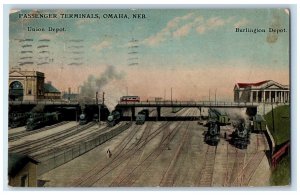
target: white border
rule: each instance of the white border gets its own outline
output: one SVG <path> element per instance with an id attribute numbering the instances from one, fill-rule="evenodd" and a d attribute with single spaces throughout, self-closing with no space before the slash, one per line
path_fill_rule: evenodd
<path id="1" fill-rule="evenodd" d="M 292 181 L 291 188 L 272 187 L 256 188 L 205 188 L 163 188 L 164 191 L 160 188 L 160 192 L 163 192 L 172 190 L 174 194 L 183 190 L 191 193 L 198 191 L 212 190 L 224 193 L 236 193 L 241 190 L 254 191 L 262 191 L 269 190 L 281 191 L 284 190 L 297 190 L 298 179 L 296 174 L 297 172 L 296 162 L 300 162 L 297 153 L 297 145 L 298 147 L 297 140 L 299 140 L 299 133 L 296 131 L 298 127 L 296 120 L 297 118 L 297 111 L 299 108 L 297 102 L 297 98 L 299 94 L 297 91 L 298 82 L 297 77 L 297 52 L 297 20 L 297 11 L 298 5 L 296 0 L 288 0 L 283 2 L 279 2 L 280 5 L 273 5 L 274 1 L 270 0 L 269 1 L 263 0 L 255 3 L 260 5 L 250 4 L 254 1 L 245 1 L 241 4 L 222 4 L 222 1 L 209 1 L 210 4 L 196 4 L 199 2 L 195 0 L 186 0 L 182 2 L 175 0 L 165 4 L 156 4 L 159 3 L 152 0 L 142 1 L 146 4 L 138 5 L 138 1 L 127 1 L 127 5 L 121 4 L 124 2 L 120 0 L 112 0 L 108 2 L 102 2 L 102 5 L 96 4 L 98 2 L 94 0 L 85 0 L 83 5 L 82 3 L 77 1 L 77 6 L 74 0 L 70 2 L 63 0 L 53 0 L 48 4 L 36 4 L 41 2 L 37 0 L 27 0 L 25 4 L 23 0 L 4 0 L 4 3 L 10 3 L 10 5 L 1 6 L 0 11 L 2 19 L 0 25 L 3 26 L 3 30 L 0 43 L 3 43 L 3 48 L 1 48 L 0 56 L 3 61 L 3 65 L 1 68 L 3 79 L 0 79 L 0 83 L 3 88 L 0 93 L 1 111 L 1 115 L 0 119 L 3 129 L 1 133 L 3 140 L 3 145 L 1 145 L 3 153 L 2 158 L 2 162 L 7 162 L 7 127 L 8 99 L 7 95 L 8 89 L 8 44 L 8 12 L 10 8 L 47 8 L 54 9 L 65 8 L 63 9 L 72 8 L 76 9 L 93 8 L 93 9 L 100 8 L 162 8 L 242 8 L 290 8 L 291 12 L 291 79 L 291 94 L 292 102 L 291 106 L 292 120 L 292 124 L 291 129 L 293 129 L 292 134 Z M 158 190 L 155 188 L 135 188 L 131 189 L 125 188 L 80 188 L 39 188 L 33 190 L 44 191 L 57 191 L 76 190 L 72 193 L 77 193 L 83 190 L 105 190 L 105 194 L 111 192 L 106 190 L 118 190 L 116 191 L 130 190 L 130 193 L 141 193 L 136 190 L 147 192 L 144 190 Z M 7 164 L 3 163 L 2 170 L 2 178 L 7 178 Z M 10 192 L 5 180 L 1 182 L 1 186 L 5 193 Z M 242 3 L 238 1 L 231 1 L 228 3 Z M 32 193 L 32 190 L 25 190 L 25 193 Z M 289 5 L 285 3 L 291 3 L 295 5 Z M 287 192 L 278 192 L 282 194 Z"/>

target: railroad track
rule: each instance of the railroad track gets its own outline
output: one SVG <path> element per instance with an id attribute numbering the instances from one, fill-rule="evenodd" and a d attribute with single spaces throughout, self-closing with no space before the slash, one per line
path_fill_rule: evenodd
<path id="1" fill-rule="evenodd" d="M 188 149 L 187 147 L 189 138 L 190 136 L 190 131 L 189 129 L 190 123 L 186 123 L 188 124 L 183 128 L 185 129 L 183 137 L 177 149 L 175 154 L 168 167 L 160 182 L 159 186 L 167 186 L 169 187 L 174 185 L 176 178 L 177 180 L 177 175 L 179 171 L 178 169 L 184 168 L 182 166 L 188 155 L 187 156 Z M 195 110 L 193 113 L 195 114 Z M 187 175 L 187 170 L 186 173 Z M 185 148 L 185 152 L 184 150 Z"/>
<path id="2" fill-rule="evenodd" d="M 129 148 L 125 152 L 124 150 L 131 140 L 131 139 L 124 145 L 126 146 L 121 147 L 120 152 L 115 155 L 113 159 L 103 167 L 97 167 L 97 166 L 92 169 L 86 174 L 82 177 L 77 180 L 76 180 L 69 185 L 72 186 L 91 186 L 98 181 L 104 177 L 111 171 L 113 170 L 125 161 L 129 159 L 132 155 L 142 148 L 155 137 L 162 132 L 161 130 L 166 127 L 171 123 L 169 122 L 164 122 L 164 123 L 151 133 L 145 139 L 141 139 L 141 140 L 138 145 L 134 144 L 131 144 Z"/>
<path id="3" fill-rule="evenodd" d="M 132 140 L 135 135 L 137 132 L 138 128 L 137 127 L 139 126 L 135 126 L 130 132 L 129 134 L 125 136 L 125 137 L 113 152 L 112 159 L 111 161 L 110 161 L 103 167 L 96 166 L 89 171 L 84 175 L 78 179 L 72 182 L 70 186 L 81 186 L 79 185 L 84 184 L 85 181 L 90 181 L 88 180 L 92 179 L 99 174 L 106 171 L 111 168 L 112 165 L 118 163 L 123 163 L 119 161 L 121 155 L 122 158 L 122 153 Z M 133 144 L 129 145 L 132 146 L 133 146 Z M 126 153 L 125 151 L 123 154 L 123 156 L 125 152 Z"/>
<path id="4" fill-rule="evenodd" d="M 239 173 L 237 177 L 235 179 L 233 183 L 234 186 L 247 186 L 262 160 L 265 155 L 266 154 L 262 151 L 255 153 L 252 157 L 247 163 L 244 167 Z"/>
<path id="5" fill-rule="evenodd" d="M 135 182 L 145 171 L 155 160 L 162 152 L 166 150 L 170 143 L 181 128 L 184 123 L 185 122 L 181 122 L 180 124 L 171 131 L 166 134 L 164 134 L 162 139 L 158 147 L 153 150 L 147 157 L 138 164 L 135 167 L 127 176 L 125 176 L 117 186 L 132 186 Z"/>
<path id="6" fill-rule="evenodd" d="M 114 178 L 110 185 L 111 186 L 118 186 L 118 185 L 122 180 L 125 177 L 129 174 L 132 170 L 139 162 L 143 154 L 143 150 L 145 146 L 144 144 L 135 154 L 130 157 L 127 163 L 121 172 L 118 176 L 119 177 Z M 136 145 L 139 145 L 141 142 L 141 140 L 147 140 L 148 137 L 150 133 L 153 123 L 148 123 L 142 134 L 140 139 L 137 141 Z"/>
<path id="7" fill-rule="evenodd" d="M 238 178 L 239 176 L 239 174 L 244 167 L 245 151 L 240 150 L 236 148 L 236 153 L 235 160 L 231 174 L 229 181 L 229 186 L 233 186 L 233 185 Z"/>
<path id="8" fill-rule="evenodd" d="M 43 158 L 49 155 L 50 152 L 52 154 L 53 152 L 57 153 L 66 151 L 66 150 L 70 149 L 76 145 L 89 141 L 107 132 L 112 129 L 109 127 L 104 127 L 103 129 L 99 128 L 92 132 L 87 132 L 84 134 L 81 132 L 70 137 L 66 137 L 63 141 L 66 142 L 61 144 L 55 143 L 54 143 L 51 145 L 47 146 L 47 148 L 43 149 L 31 154 L 31 156 L 35 157 L 38 159 Z M 119 126 L 121 127 L 125 126 L 123 125 L 124 126 Z"/>
<path id="9" fill-rule="evenodd" d="M 213 175 L 214 170 L 215 158 L 216 154 L 217 146 L 212 146 L 208 145 L 207 151 L 205 157 L 205 163 L 201 170 L 199 182 L 198 186 L 208 187 L 212 185 Z"/>
<path id="10" fill-rule="evenodd" d="M 28 154 L 33 153 L 40 150 L 42 148 L 62 140 L 66 138 L 76 134 L 89 128 L 96 124 L 92 122 L 93 123 L 89 123 L 86 125 L 81 125 L 83 126 L 78 125 L 59 132 L 54 134 L 49 135 L 37 140 L 29 141 L 31 142 L 26 142 L 23 144 L 18 145 L 14 146 L 11 146 L 9 149 L 10 152 L 25 154 Z"/>
<path id="11" fill-rule="evenodd" d="M 11 142 L 15 141 L 29 135 L 35 134 L 40 132 L 48 130 L 62 125 L 69 123 L 68 121 L 64 121 L 53 125 L 44 127 L 36 130 L 28 131 L 17 132 L 15 133 L 9 134 L 9 136 L 8 140 Z"/>

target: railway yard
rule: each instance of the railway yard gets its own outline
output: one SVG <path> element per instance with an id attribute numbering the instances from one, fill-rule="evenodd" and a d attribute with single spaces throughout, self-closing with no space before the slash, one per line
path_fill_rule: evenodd
<path id="1" fill-rule="evenodd" d="M 188 116 L 192 120 L 164 121 L 146 121 L 143 125 L 138 125 L 133 121 L 121 121 L 114 126 L 108 126 L 104 121 L 100 125 L 94 121 L 80 126 L 76 121 L 65 121 L 31 131 L 26 131 L 24 126 L 16 128 L 9 129 L 9 152 L 29 155 L 40 162 L 37 169 L 37 179 L 45 182 L 44 187 L 171 187 L 206 187 L 217 186 L 221 187 L 238 186 L 268 186 L 271 172 L 269 163 L 265 153 L 269 148 L 265 135 L 258 133 L 251 133 L 250 142 L 247 149 L 238 149 L 229 142 L 231 133 L 235 130 L 231 124 L 220 126 L 220 139 L 217 146 L 208 145 L 204 140 L 205 133 L 208 129 L 198 120 L 200 113 L 198 108 L 184 108 L 175 113 L 171 112 L 171 108 L 164 108 L 161 116 Z M 157 111 L 152 111 L 149 116 L 155 116 Z"/>

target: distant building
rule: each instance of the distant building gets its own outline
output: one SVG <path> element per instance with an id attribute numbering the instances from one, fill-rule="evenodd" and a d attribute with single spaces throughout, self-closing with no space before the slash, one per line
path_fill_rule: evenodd
<path id="1" fill-rule="evenodd" d="M 61 92 L 53 86 L 52 87 L 52 83 L 50 82 L 46 83 L 44 85 L 44 98 L 47 99 L 61 99 Z"/>
<path id="2" fill-rule="evenodd" d="M 63 101 L 64 100 L 73 101 L 77 101 L 79 98 L 79 94 L 74 93 L 70 93 L 70 94 L 66 92 L 64 92 L 62 96 Z"/>
<path id="3" fill-rule="evenodd" d="M 51 85 L 51 83 L 46 83 L 45 85 L 45 77 L 44 73 L 36 71 L 32 71 L 22 70 L 19 68 L 15 68 L 10 70 L 9 75 L 9 100 L 12 101 L 20 101 L 27 100 L 32 101 L 46 99 L 59 99 L 61 95 L 61 91 L 60 93 L 56 88 Z"/>
<path id="4" fill-rule="evenodd" d="M 28 156 L 19 154 L 11 153 L 9 153 L 8 158 L 8 167 L 9 185 L 15 187 L 37 187 L 37 167 L 38 161 Z"/>
<path id="5" fill-rule="evenodd" d="M 290 102 L 290 92 L 289 85 L 283 85 L 271 80 L 266 80 L 261 82 L 253 83 L 236 83 L 234 87 L 234 102 L 254 102 L 259 103 L 263 102 L 268 103 L 274 102 L 275 103 L 286 103 Z"/>

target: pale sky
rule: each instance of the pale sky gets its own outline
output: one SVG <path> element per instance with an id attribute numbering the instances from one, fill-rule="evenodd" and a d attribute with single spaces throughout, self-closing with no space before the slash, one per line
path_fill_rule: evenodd
<path id="1" fill-rule="evenodd" d="M 62 91 L 70 87 L 75 91 L 93 74 L 96 79 L 104 75 L 109 67 L 113 67 L 112 77 L 104 78 L 109 80 L 94 89 L 106 92 L 108 99 L 116 99 L 125 94 L 127 87 L 129 95 L 139 95 L 143 99 L 154 97 L 163 97 L 166 90 L 166 98 L 170 98 L 170 88 L 173 87 L 173 98 L 185 100 L 207 100 L 209 89 L 213 95 L 216 90 L 218 100 L 233 100 L 233 87 L 236 82 L 258 82 L 264 80 L 273 80 L 283 84 L 289 84 L 289 15 L 286 9 L 211 9 L 177 10 L 171 9 L 169 10 L 29 10 L 14 11 L 10 16 L 10 66 L 19 66 L 23 69 L 32 70 L 38 70 L 44 72 L 47 80 L 51 80 L 54 86 Z M 99 14 L 100 19 L 18 19 L 19 13 L 45 13 L 68 14 L 72 13 Z M 239 33 L 235 32 L 236 27 L 252 29 L 256 28 L 265 29 L 267 32 L 249 33 L 245 32 Z M 107 13 L 126 14 L 129 18 L 110 19 L 102 18 Z M 65 27 L 66 31 L 57 33 L 47 31 L 49 26 L 54 27 Z M 269 27 L 275 28 L 286 29 L 286 31 L 278 34 L 268 32 Z M 146 19 L 132 19 L 132 13 L 145 13 Z M 26 31 L 28 27 L 38 28 L 45 28 L 45 32 Z"/>

